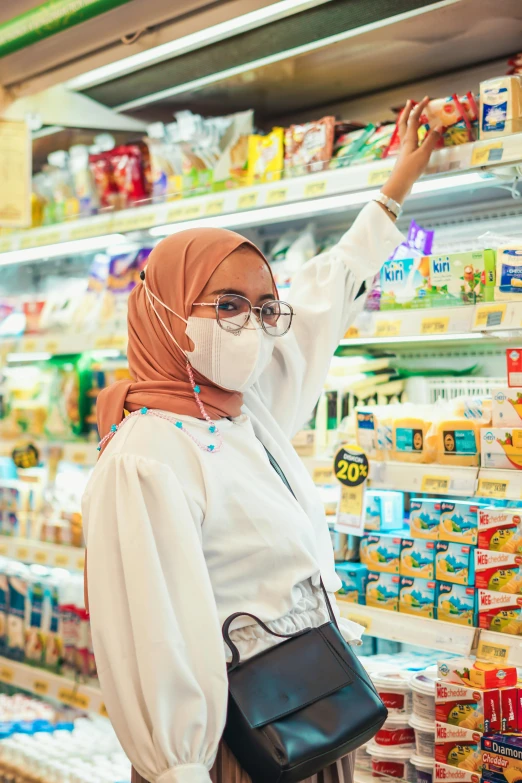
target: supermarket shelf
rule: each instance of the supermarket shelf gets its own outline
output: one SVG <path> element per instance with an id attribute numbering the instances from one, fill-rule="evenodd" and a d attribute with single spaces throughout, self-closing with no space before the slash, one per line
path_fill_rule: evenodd
<path id="1" fill-rule="evenodd" d="M 338 600 L 338 604 L 342 617 L 359 623 L 364 626 L 368 635 L 393 641 L 411 644 L 465 656 L 469 655 L 475 647 L 477 632 L 476 628 L 449 623 L 422 617 L 399 613 L 388 610 Z"/>
<path id="2" fill-rule="evenodd" d="M 85 561 L 85 552 L 83 548 L 66 546 L 13 537 L 0 536 L 0 555 L 25 563 L 34 563 L 45 566 L 56 567 L 72 570 L 83 570 Z"/>
<path id="3" fill-rule="evenodd" d="M 96 443 L 83 440 L 71 441 L 62 441 L 46 440 L 39 438 L 33 438 L 29 435 L 21 435 L 14 439 L 2 438 L 0 441 L 0 457 L 11 456 L 14 449 L 24 442 L 30 442 L 34 444 L 39 451 L 41 455 L 45 455 L 52 449 L 60 449 L 59 459 L 60 459 L 80 465 L 90 466 L 95 464 L 99 456 Z"/>
<path id="4" fill-rule="evenodd" d="M 34 335 L 18 338 L 12 338 L 0 340 L 0 359 L 12 361 L 24 361 L 24 355 L 28 354 L 36 360 L 45 358 L 47 354 L 54 355 L 67 355 L 81 353 L 87 351 L 108 351 L 116 353 L 125 353 L 127 345 L 127 338 L 126 327 L 119 331 L 91 335 L 70 333 L 61 335 L 50 334 L 41 336 Z"/>
<path id="5" fill-rule="evenodd" d="M 372 489 L 394 489 L 412 492 L 427 492 L 437 494 L 448 494 L 467 497 L 475 495 L 477 485 L 477 468 L 430 464 L 418 464 L 395 462 L 384 462 L 372 461 L 370 467 L 370 477 Z"/>
<path id="6" fill-rule="evenodd" d="M 104 716 L 107 715 L 101 696 L 100 690 L 95 687 L 77 683 L 71 679 L 45 671 L 41 669 L 0 657 L 0 682 L 25 690 L 38 696 L 55 699 L 63 704 L 81 710 L 96 712 Z"/>
<path id="7" fill-rule="evenodd" d="M 310 202 L 309 209 L 304 209 L 302 217 L 365 202 L 364 194 L 359 201 L 354 195 L 369 189 L 380 187 L 387 179 L 395 163 L 394 158 L 351 167 L 348 174 L 344 168 L 265 184 L 158 204 L 146 205 L 114 213 L 98 215 L 47 227 L 33 229 L 0 238 L 0 264 L 15 263 L 25 260 L 35 260 L 33 256 L 24 258 L 21 251 L 115 234 L 122 234 L 167 225 L 223 216 L 229 216 L 219 223 L 230 227 L 260 224 L 274 219 L 273 207 L 283 207 L 280 216 L 285 219 L 284 206 L 299 202 Z M 477 142 L 438 150 L 433 154 L 427 174 L 431 177 L 447 176 L 448 187 L 454 187 L 458 181 L 450 183 L 450 177 L 458 173 L 522 161 L 522 133 L 500 139 Z M 439 181 L 433 188 L 427 179 L 414 186 L 413 192 L 425 196 L 431 193 L 439 194 L 446 186 Z M 353 195 L 346 203 L 335 200 L 328 203 L 328 196 Z M 483 183 L 478 179 L 457 183 L 463 187 L 489 183 L 486 178 Z M 16 252 L 12 258 L 4 254 Z M 67 248 L 67 252 L 74 252 L 73 248 Z"/>

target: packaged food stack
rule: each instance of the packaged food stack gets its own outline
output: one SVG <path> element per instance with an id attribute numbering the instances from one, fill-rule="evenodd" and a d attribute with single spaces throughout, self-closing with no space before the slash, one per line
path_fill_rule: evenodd
<path id="1" fill-rule="evenodd" d="M 432 783 L 434 762 L 435 714 L 435 693 L 436 667 L 430 667 L 425 670 L 413 673 L 410 678 L 410 685 L 412 692 L 412 713 L 409 720 L 409 724 L 413 728 L 415 736 L 415 755 L 412 756 L 411 761 L 416 771 L 417 777 L 417 783 Z"/>
<path id="2" fill-rule="evenodd" d="M 522 470 L 522 349 L 510 348 L 506 350 L 508 385 L 496 391 L 493 396 L 492 419 L 492 427 L 483 427 L 480 434 L 481 440 L 481 465 L 486 468 L 516 470 Z"/>

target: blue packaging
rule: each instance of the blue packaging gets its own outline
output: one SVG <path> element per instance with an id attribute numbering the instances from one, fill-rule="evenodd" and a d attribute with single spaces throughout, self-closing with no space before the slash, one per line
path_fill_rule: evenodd
<path id="1" fill-rule="evenodd" d="M 429 277 L 429 270 L 426 276 L 423 274 L 422 257 L 419 256 L 415 258 L 390 259 L 385 262 L 381 269 L 380 278 L 381 295 L 380 304 L 380 310 L 420 308 L 429 307 L 429 299 L 427 295 L 427 289 Z"/>
<path id="2" fill-rule="evenodd" d="M 410 534 L 412 538 L 418 538 L 432 540 L 438 540 L 441 508 L 441 501 L 436 499 L 413 498 L 410 504 Z"/>
<path id="3" fill-rule="evenodd" d="M 474 547 L 468 544 L 452 543 L 444 541 L 436 541 L 435 570 L 435 575 L 438 580 L 466 586 L 470 586 L 474 585 L 475 577 L 475 564 Z"/>
<path id="4" fill-rule="evenodd" d="M 404 515 L 404 496 L 403 492 L 384 490 L 366 490 L 366 499 L 365 522 L 364 526 L 366 530 L 385 531 L 399 528 L 403 525 Z"/>
<path id="5" fill-rule="evenodd" d="M 337 594 L 340 599 L 361 604 L 365 604 L 366 600 L 366 586 L 368 570 L 364 564 L 347 562 L 345 563 L 336 563 L 336 573 L 342 582 L 342 586 Z"/>
<path id="6" fill-rule="evenodd" d="M 473 586 L 468 586 L 452 584 L 445 582 L 437 582 L 437 619 L 442 621 L 469 626 L 477 626 L 477 612 L 476 591 Z"/>

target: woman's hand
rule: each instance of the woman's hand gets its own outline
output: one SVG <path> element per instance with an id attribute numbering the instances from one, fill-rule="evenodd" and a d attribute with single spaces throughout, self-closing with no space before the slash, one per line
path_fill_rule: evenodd
<path id="1" fill-rule="evenodd" d="M 412 109 L 412 100 L 408 101 L 400 116 L 398 128 L 401 145 L 399 154 L 394 168 L 382 191 L 385 195 L 402 204 L 409 193 L 413 185 L 426 169 L 432 152 L 441 138 L 443 127 L 430 130 L 423 141 L 419 145 L 418 136 L 421 116 L 430 99 L 426 97 Z"/>

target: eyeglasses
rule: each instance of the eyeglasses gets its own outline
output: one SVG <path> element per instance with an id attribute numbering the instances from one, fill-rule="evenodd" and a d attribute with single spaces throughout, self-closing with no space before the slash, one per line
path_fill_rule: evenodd
<path id="1" fill-rule="evenodd" d="M 262 307 L 254 307 L 248 299 L 240 295 L 225 294 L 219 296 L 214 303 L 194 303 L 194 306 L 215 307 L 217 321 L 220 327 L 227 331 L 237 333 L 246 328 L 253 311 L 263 330 L 271 336 L 282 336 L 288 332 L 291 326 L 294 313 L 291 305 L 279 300 L 271 300 L 264 303 Z"/>

